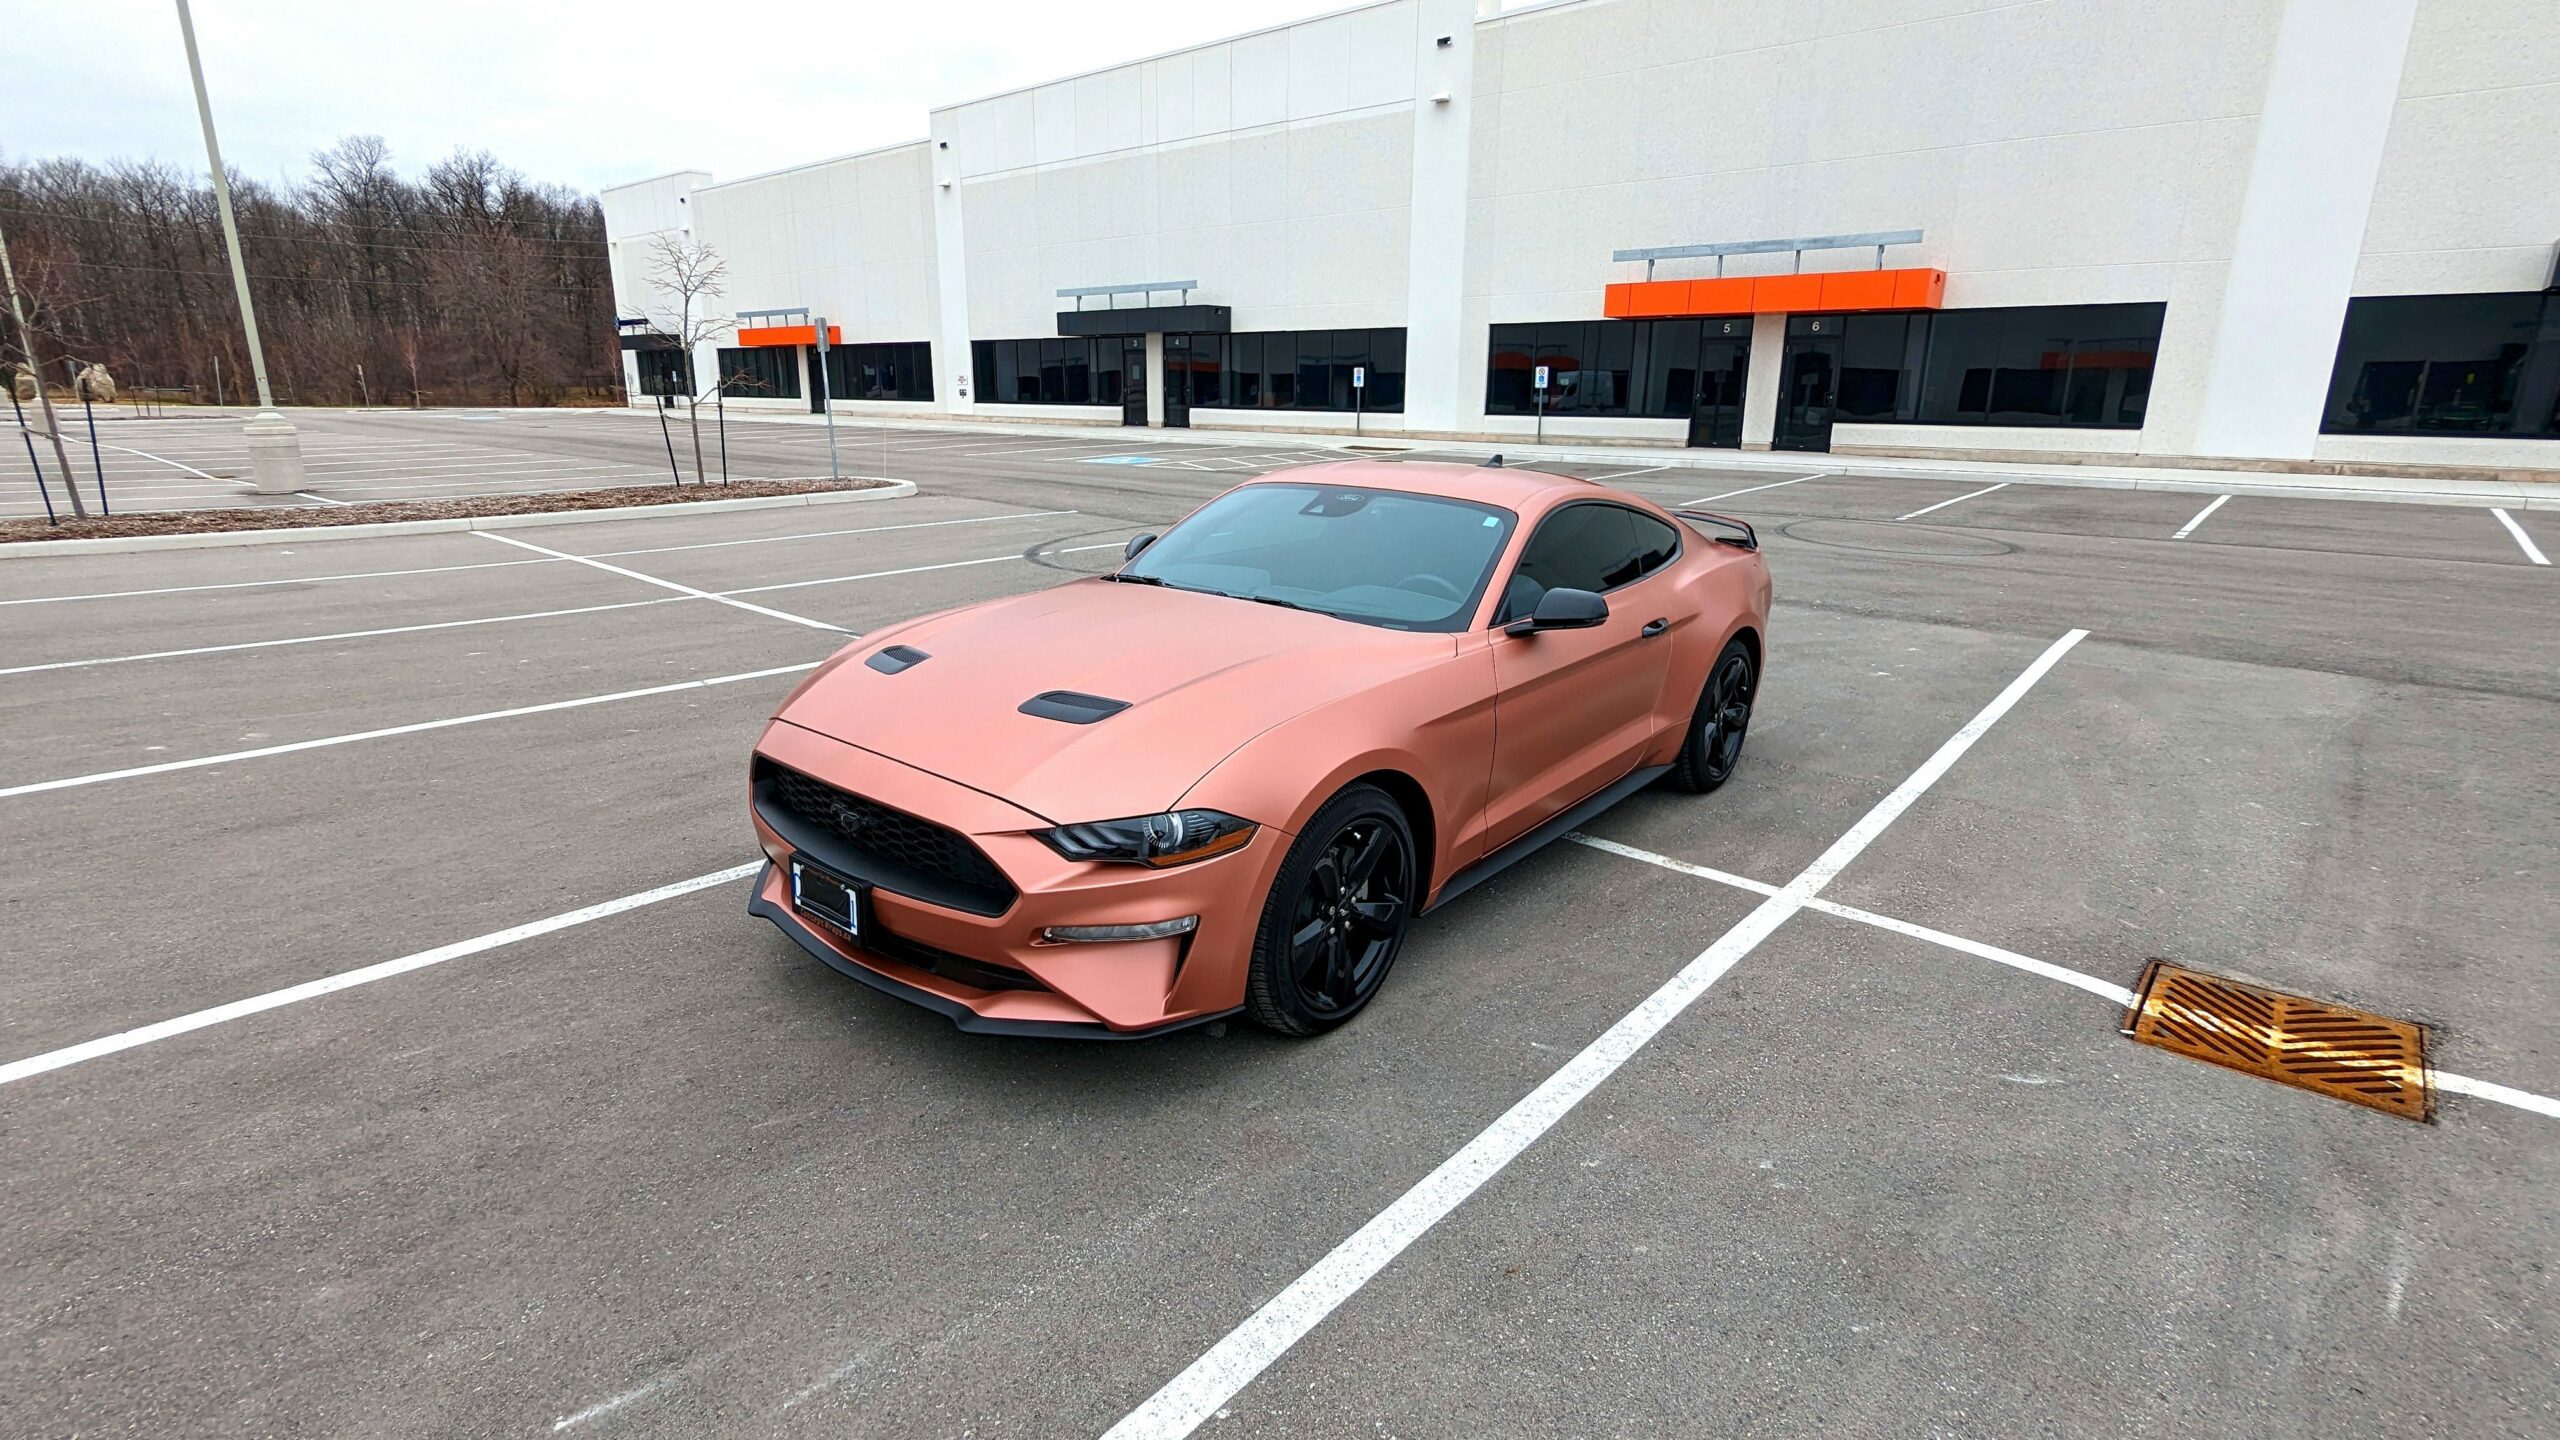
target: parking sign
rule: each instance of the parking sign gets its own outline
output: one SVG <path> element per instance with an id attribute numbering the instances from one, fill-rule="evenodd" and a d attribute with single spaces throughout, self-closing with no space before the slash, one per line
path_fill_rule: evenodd
<path id="1" fill-rule="evenodd" d="M 1355 366 L 1352 379 L 1355 389 L 1365 389 L 1365 366 Z"/>
<path id="2" fill-rule="evenodd" d="M 1550 367 L 1543 365 L 1535 366 L 1533 386 L 1536 390 L 1543 391 L 1549 389 Z"/>

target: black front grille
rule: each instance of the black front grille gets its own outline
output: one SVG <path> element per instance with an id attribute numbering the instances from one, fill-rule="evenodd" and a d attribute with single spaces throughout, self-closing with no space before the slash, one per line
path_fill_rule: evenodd
<path id="1" fill-rule="evenodd" d="M 822 863 L 891 892 L 971 913 L 996 916 L 1011 907 L 1019 891 L 974 842 L 957 831 L 829 785 L 760 756 L 754 762 L 753 791 L 759 813 L 778 834 Z"/>
<path id="2" fill-rule="evenodd" d="M 1039 990 L 1047 988 L 1025 972 L 979 961 L 899 936 L 876 923 L 870 933 L 857 942 L 862 948 L 949 980 L 983 990 Z"/>

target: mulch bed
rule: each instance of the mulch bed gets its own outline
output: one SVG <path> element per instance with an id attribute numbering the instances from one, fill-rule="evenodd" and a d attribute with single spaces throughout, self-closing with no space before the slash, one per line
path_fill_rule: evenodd
<path id="1" fill-rule="evenodd" d="M 320 507 L 244 506 L 182 511 L 151 511 L 48 523 L 41 518 L 0 521 L 0 543 L 83 538 L 107 538 L 352 525 L 399 521 L 546 513 L 882 488 L 892 482 L 871 480 L 739 481 L 727 485 L 639 486 L 536 494 L 496 495 L 435 500 L 379 502 Z"/>

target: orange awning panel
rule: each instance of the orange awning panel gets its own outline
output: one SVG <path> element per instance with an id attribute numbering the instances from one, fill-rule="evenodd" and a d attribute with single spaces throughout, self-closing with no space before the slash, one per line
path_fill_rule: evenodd
<path id="1" fill-rule="evenodd" d="M 792 326 L 742 327 L 736 331 L 736 341 L 742 347 L 810 346 L 817 343 L 815 325 Z M 831 346 L 841 344 L 840 327 L 829 325 L 827 343 Z"/>
<path id="2" fill-rule="evenodd" d="M 1929 267 L 1884 270 L 1620 283 L 1606 286 L 1604 313 L 1613 319 L 1778 313 L 1934 310 L 1942 307 L 1946 272 Z"/>

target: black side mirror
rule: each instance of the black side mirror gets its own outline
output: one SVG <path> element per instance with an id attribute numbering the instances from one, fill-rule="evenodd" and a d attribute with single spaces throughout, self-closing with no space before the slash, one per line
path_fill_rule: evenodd
<path id="1" fill-rule="evenodd" d="M 1591 628 L 1604 624 L 1609 614 L 1607 603 L 1600 594 L 1569 587 L 1546 590 L 1530 616 L 1509 622 L 1504 628 L 1507 634 L 1525 635 L 1548 630 Z"/>
<path id="2" fill-rule="evenodd" d="M 1124 552 L 1124 563 L 1135 558 L 1159 537 L 1153 533 L 1145 533 L 1133 537 L 1127 542 Z"/>

